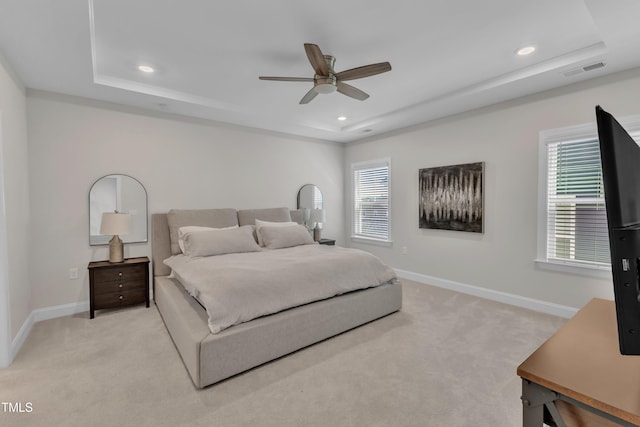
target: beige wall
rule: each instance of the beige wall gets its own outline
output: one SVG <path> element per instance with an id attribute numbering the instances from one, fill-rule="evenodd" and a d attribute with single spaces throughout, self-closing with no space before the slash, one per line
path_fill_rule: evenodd
<path id="1" fill-rule="evenodd" d="M 225 125 L 140 112 L 90 101 L 38 92 L 28 92 L 27 104 L 29 126 L 31 201 L 32 210 L 31 273 L 33 309 L 88 301 L 87 263 L 92 260 L 107 259 L 107 247 L 89 247 L 88 242 L 88 192 L 92 183 L 101 176 L 114 173 L 127 174 L 139 180 L 147 189 L 150 212 L 166 211 L 172 208 L 197 208 L 228 207 L 245 208 L 285 206 L 295 208 L 297 191 L 303 184 L 314 183 L 323 191 L 327 213 L 327 222 L 324 236 L 342 239 L 343 225 L 343 145 L 309 140 Z M 146 244 L 126 244 L 125 256 L 150 255 L 150 245 Z M 80 272 L 80 280 L 68 280 L 68 270 L 76 266 Z"/>
<path id="2" fill-rule="evenodd" d="M 5 291 L 9 301 L 10 341 L 14 339 L 31 312 L 30 299 L 29 272 L 28 268 L 31 258 L 28 250 L 29 222 L 30 218 L 27 131 L 26 98 L 24 88 L 17 78 L 14 78 L 11 70 L 4 60 L 0 57 L 0 144 L 2 164 L 0 170 L 3 174 L 0 181 L 3 185 L 0 195 L 4 197 L 4 217 L 4 223 L 0 227 L 6 227 L 6 243 L 6 255 L 0 262 L 0 268 L 5 284 Z M 5 315 L 3 306 L 0 302 L 0 321 L 4 322 Z"/>
<path id="3" fill-rule="evenodd" d="M 350 165 L 354 162 L 390 157 L 392 164 L 392 247 L 385 247 L 354 243 L 350 245 L 374 252 L 396 268 L 423 275 L 576 308 L 581 307 L 593 297 L 613 298 L 611 280 L 542 270 L 536 267 L 538 180 L 538 134 L 540 130 L 576 125 L 595 121 L 594 107 L 598 103 L 617 117 L 640 114 L 640 69 L 524 98 L 445 119 L 367 142 L 349 145 L 346 150 L 345 165 L 345 206 L 351 206 Z M 485 162 L 485 233 L 481 234 L 418 229 L 418 169 L 481 161 Z M 350 224 L 350 213 L 347 207 L 345 224 Z M 407 248 L 408 254 L 402 254 L 402 246 Z"/>

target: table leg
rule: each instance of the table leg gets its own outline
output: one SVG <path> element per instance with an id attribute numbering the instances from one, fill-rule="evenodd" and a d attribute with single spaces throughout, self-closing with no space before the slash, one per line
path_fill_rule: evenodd
<path id="1" fill-rule="evenodd" d="M 523 406 L 523 427 L 542 427 L 544 420 L 544 413 L 545 405 L 558 427 L 566 427 L 554 403 L 558 398 L 558 394 L 546 388 L 524 379 L 522 381 L 522 396 L 521 398 Z"/>

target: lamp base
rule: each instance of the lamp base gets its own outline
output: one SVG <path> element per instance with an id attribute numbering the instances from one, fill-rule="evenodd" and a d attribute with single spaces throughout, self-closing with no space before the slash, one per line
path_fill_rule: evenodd
<path id="1" fill-rule="evenodd" d="M 314 241 L 317 242 L 321 239 L 321 228 L 320 228 L 316 226 L 313 230 L 314 231 L 313 236 Z"/>
<path id="2" fill-rule="evenodd" d="M 120 239 L 118 235 L 114 235 L 109 244 L 109 262 L 114 263 L 120 263 L 124 261 L 123 247 L 123 243 L 121 239 Z"/>

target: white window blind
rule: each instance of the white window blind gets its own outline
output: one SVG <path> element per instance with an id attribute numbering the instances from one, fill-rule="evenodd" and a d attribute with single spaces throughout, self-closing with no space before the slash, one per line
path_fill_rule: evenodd
<path id="1" fill-rule="evenodd" d="M 390 217 L 389 213 L 390 207 L 390 188 L 389 184 L 390 170 L 390 160 L 380 160 L 379 161 L 360 163 L 352 165 L 353 177 L 353 237 L 390 242 Z"/>
<path id="2" fill-rule="evenodd" d="M 610 255 L 608 239 L 608 232 L 597 128 L 595 122 L 563 128 L 540 131 L 538 239 L 537 261 L 541 267 L 581 274 L 586 274 L 610 278 Z M 636 141 L 640 141 L 640 116 L 625 117 L 619 121 Z"/>
<path id="3" fill-rule="evenodd" d="M 547 144 L 547 215 L 546 258 L 550 261 L 578 265 L 583 264 L 606 267 L 610 265 L 607 222 L 598 138 L 588 138 L 579 140 L 554 142 Z"/>

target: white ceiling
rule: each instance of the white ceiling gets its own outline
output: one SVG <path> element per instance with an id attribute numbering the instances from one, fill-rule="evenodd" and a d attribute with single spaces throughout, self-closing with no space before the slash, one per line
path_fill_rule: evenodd
<path id="1" fill-rule="evenodd" d="M 423 0 L 346 0 L 255 0 L 233 1 L 189 0 L 0 0 L 0 50 L 27 87 L 315 138 L 344 142 L 352 141 L 513 98 L 640 66 L 640 0 Z M 313 83 L 262 81 L 257 76 L 314 77 L 303 47 L 305 42 L 318 44 L 324 53 L 336 56 L 336 71 L 389 60 L 392 71 L 348 83 L 370 94 L 366 101 L 358 101 L 337 93 L 317 96 L 309 105 L 298 104 Z M 538 50 L 527 58 L 514 55 L 515 49 L 532 43 Z M 147 76 L 136 69 L 141 63 L 153 66 L 157 72 Z M 602 61 L 606 66 L 586 73 L 582 67 Z M 348 117 L 344 122 L 336 119 L 341 115 Z"/>

